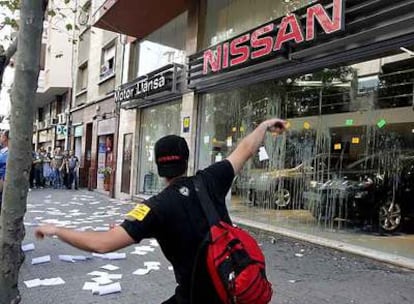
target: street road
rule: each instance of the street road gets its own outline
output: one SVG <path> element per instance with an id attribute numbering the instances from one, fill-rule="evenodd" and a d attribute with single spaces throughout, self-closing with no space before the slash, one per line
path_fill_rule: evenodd
<path id="1" fill-rule="evenodd" d="M 95 257 L 88 260 L 71 263 L 60 261 L 57 255 L 89 255 L 64 244 L 56 239 L 48 239 L 44 241 L 35 240 L 33 234 L 34 225 L 44 222 L 56 223 L 75 228 L 100 229 L 123 219 L 123 215 L 133 206 L 129 201 L 111 200 L 102 195 L 93 192 L 83 191 L 51 190 L 32 190 L 29 196 L 28 210 L 25 220 L 27 232 L 24 244 L 34 243 L 36 249 L 26 253 L 26 259 L 21 269 L 19 285 L 24 303 L 54 304 L 61 303 L 81 303 L 85 304 L 100 303 L 159 303 L 172 295 L 175 287 L 173 273 L 169 268 L 170 264 L 163 257 L 160 249 L 148 240 L 143 241 L 141 245 L 145 245 L 155 250 L 144 255 L 131 254 L 137 245 L 118 251 L 126 253 L 126 260 L 105 260 Z M 273 236 L 258 232 L 257 237 L 264 250 L 267 259 L 268 275 L 274 286 L 275 293 L 272 303 L 307 304 L 319 304 L 328 303 L 343 304 L 347 303 L 364 304 L 412 304 L 414 300 L 414 271 L 407 270 L 383 264 L 364 258 L 278 236 Z M 87 274 L 93 271 L 102 271 L 123 275 L 122 279 L 113 281 L 121 283 L 122 293 L 103 296 L 93 295 L 91 291 L 82 290 L 83 285 L 94 277 Z M 65 281 L 65 285 L 27 288 L 23 282 L 38 278 L 43 279 L 60 277 Z M 144 268 L 144 261 L 161 262 L 159 270 L 154 270 L 142 276 L 132 274 L 139 268 Z M 51 262 L 38 265 L 31 265 L 32 258 L 50 254 Z M 120 267 L 118 270 L 108 271 L 99 268 L 107 263 Z"/>

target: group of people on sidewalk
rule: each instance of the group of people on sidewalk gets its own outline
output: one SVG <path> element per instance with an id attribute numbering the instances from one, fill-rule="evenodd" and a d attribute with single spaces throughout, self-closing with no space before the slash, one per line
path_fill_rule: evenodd
<path id="1" fill-rule="evenodd" d="M 37 152 L 32 152 L 32 157 L 33 159 L 30 177 L 30 188 L 37 188 L 52 187 L 55 189 L 59 189 L 66 188 L 71 190 L 73 186 L 77 191 L 78 187 L 78 179 L 79 159 L 75 155 L 73 150 L 61 152 L 63 151 L 58 146 L 52 154 L 51 149 L 49 146 L 48 151 L 41 147 Z"/>
<path id="2" fill-rule="evenodd" d="M 44 148 L 40 148 L 37 152 L 32 151 L 32 163 L 29 181 L 30 185 L 30 189 L 35 188 L 53 187 L 55 189 L 59 189 L 66 188 L 71 190 L 73 186 L 77 191 L 78 187 L 78 171 L 80 163 L 78 157 L 75 155 L 73 150 L 62 152 L 61 148 L 58 146 L 52 154 L 50 146 L 47 152 Z M 6 166 L 8 157 L 9 131 L 7 130 L 0 134 L 0 212 L 1 210 L 3 189 L 6 175 Z"/>

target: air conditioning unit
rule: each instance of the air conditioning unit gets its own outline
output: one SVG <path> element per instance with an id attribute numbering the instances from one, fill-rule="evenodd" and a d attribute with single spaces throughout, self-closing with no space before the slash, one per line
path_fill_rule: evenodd
<path id="1" fill-rule="evenodd" d="M 65 113 L 60 113 L 62 114 L 58 114 L 58 124 L 65 124 L 66 122 L 66 120 Z"/>

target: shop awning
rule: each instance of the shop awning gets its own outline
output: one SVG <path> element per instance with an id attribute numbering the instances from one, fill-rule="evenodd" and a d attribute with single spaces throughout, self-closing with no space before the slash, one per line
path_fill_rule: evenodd
<path id="1" fill-rule="evenodd" d="M 102 6 L 94 13 L 92 20 L 93 26 L 106 30 L 120 33 L 140 39 L 145 37 L 152 32 L 188 9 L 188 0 L 106 0 Z"/>

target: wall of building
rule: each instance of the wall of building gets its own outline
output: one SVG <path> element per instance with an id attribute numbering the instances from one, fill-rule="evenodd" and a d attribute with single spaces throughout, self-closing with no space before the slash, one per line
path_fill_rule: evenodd
<path id="1" fill-rule="evenodd" d="M 90 23 L 92 14 L 101 3 L 97 1 L 81 1 L 79 5 L 89 9 L 84 10 L 89 18 L 87 24 L 79 24 L 80 31 L 78 33 L 80 37 L 76 45 L 75 68 L 75 83 L 71 114 L 72 118 L 72 124 L 76 125 L 83 124 L 83 135 L 81 141 L 81 170 L 83 170 L 84 180 L 89 176 L 91 177 L 90 185 L 94 188 L 97 184 L 96 173 L 98 163 L 98 136 L 99 122 L 104 123 L 109 119 L 116 118 L 115 102 L 113 97 L 115 88 L 121 83 L 123 66 L 124 47 L 120 42 L 120 35 L 112 32 L 106 31 L 91 27 Z M 113 73 L 102 74 L 102 70 L 104 49 L 113 43 L 115 46 L 115 68 Z M 90 168 L 96 172 L 85 172 L 88 170 L 85 166 L 86 154 L 86 136 L 88 123 L 93 125 L 92 132 L 91 157 Z M 86 87 L 83 87 L 81 79 L 80 68 L 87 65 L 87 74 Z M 117 123 L 114 123 L 113 133 L 114 135 L 114 147 L 116 147 L 118 133 L 116 129 Z"/>

